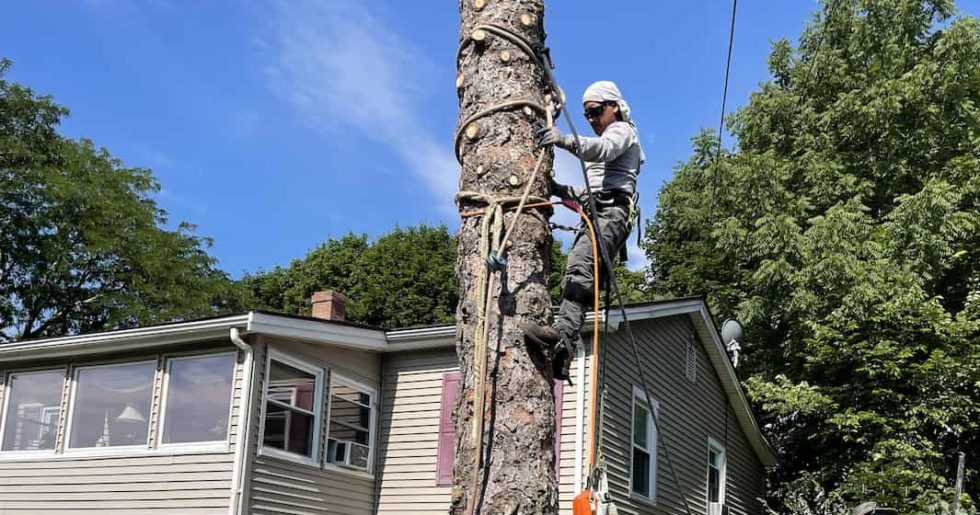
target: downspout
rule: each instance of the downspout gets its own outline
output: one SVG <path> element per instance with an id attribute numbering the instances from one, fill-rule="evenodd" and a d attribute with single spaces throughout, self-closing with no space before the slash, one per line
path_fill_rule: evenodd
<path id="1" fill-rule="evenodd" d="M 237 515 L 243 512 L 241 504 L 243 499 L 244 479 L 246 469 L 245 462 L 245 448 L 250 440 L 252 392 L 253 392 L 252 378 L 254 355 L 254 348 L 241 338 L 238 328 L 232 327 L 229 335 L 231 342 L 245 354 L 242 384 L 243 393 L 242 406 L 239 412 L 238 431 L 236 438 L 232 483 L 232 491 L 229 509 L 229 515 Z"/>

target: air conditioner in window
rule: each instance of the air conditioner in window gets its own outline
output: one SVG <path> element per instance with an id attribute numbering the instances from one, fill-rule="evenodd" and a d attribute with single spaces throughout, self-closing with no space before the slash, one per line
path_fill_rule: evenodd
<path id="1" fill-rule="evenodd" d="M 367 470 L 370 450 L 368 446 L 348 441 L 336 441 L 331 456 L 331 461 L 336 464 L 347 468 L 359 470 Z"/>
<path id="2" fill-rule="evenodd" d="M 709 504 L 709 515 L 729 515 L 729 509 L 727 505 L 722 503 L 717 503 L 713 502 Z"/>

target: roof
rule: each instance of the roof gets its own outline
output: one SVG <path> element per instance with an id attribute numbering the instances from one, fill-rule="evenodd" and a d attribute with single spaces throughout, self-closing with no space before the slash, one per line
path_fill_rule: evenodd
<path id="1" fill-rule="evenodd" d="M 384 353 L 433 348 L 444 348 L 455 346 L 455 324 L 391 330 L 385 330 L 348 323 L 261 311 L 251 311 L 246 313 L 98 333 L 24 341 L 0 345 L 0 363 L 123 351 L 213 339 L 227 338 L 232 328 L 244 335 L 255 334 L 288 338 L 319 344 Z M 762 434 L 703 299 L 698 296 L 628 305 L 625 311 L 630 322 L 682 315 L 691 319 L 740 424 L 754 450 L 766 466 L 776 465 L 775 453 Z M 618 330 L 624 321 L 618 310 L 608 312 L 610 330 Z"/>

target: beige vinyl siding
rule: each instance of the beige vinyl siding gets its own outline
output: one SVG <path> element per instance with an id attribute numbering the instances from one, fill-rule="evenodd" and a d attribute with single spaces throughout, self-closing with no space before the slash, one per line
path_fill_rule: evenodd
<path id="1" fill-rule="evenodd" d="M 447 348 L 430 351 L 406 351 L 385 356 L 382 410 L 380 428 L 380 465 L 381 479 L 377 514 L 445 515 L 449 510 L 452 486 L 436 486 L 438 437 L 443 378 L 444 373 L 458 371 L 458 361 L 454 349 Z M 559 490 L 563 515 L 569 513 L 573 491 L 575 440 L 575 388 L 566 384 L 563 395 L 562 420 L 562 437 Z M 572 363 L 573 373 L 578 364 Z"/>
<path id="2" fill-rule="evenodd" d="M 228 512 L 231 490 L 237 410 L 241 400 L 243 354 L 238 353 L 233 384 L 233 407 L 230 421 L 231 433 L 226 447 L 217 451 L 195 451 L 184 449 L 135 449 L 131 451 L 109 450 L 113 455 L 74 455 L 61 453 L 44 457 L 6 458 L 0 452 L 0 514 L 73 514 L 78 512 L 119 515 L 134 514 L 224 514 Z M 5 372 L 31 368 L 59 368 L 70 364 L 69 378 L 76 367 L 96 364 L 133 362 L 156 358 L 160 354 L 151 349 L 139 353 L 119 354 L 68 361 L 44 361 L 21 363 L 0 372 L 0 377 L 7 377 Z M 151 442 L 155 445 L 159 434 L 157 427 L 162 407 L 163 360 L 159 360 L 152 391 L 151 411 L 148 415 Z M 229 342 L 207 342 L 165 351 L 164 356 L 237 351 Z M 64 449 L 66 441 L 65 429 L 71 385 L 67 380 L 62 397 L 62 420 L 59 426 L 56 449 Z M 0 385 L 0 400 L 6 398 Z"/>
<path id="3" fill-rule="evenodd" d="M 256 389 L 252 415 L 253 437 L 249 451 L 253 459 L 245 458 L 249 464 L 248 513 L 253 515 L 274 514 L 304 515 L 313 514 L 373 515 L 375 480 L 365 474 L 327 469 L 321 466 L 306 465 L 261 454 L 261 430 L 262 394 L 266 371 L 265 365 L 269 349 L 275 349 L 317 367 L 325 369 L 324 381 L 329 381 L 330 374 L 337 374 L 375 388 L 379 386 L 381 374 L 380 357 L 373 353 L 284 340 L 264 338 L 256 353 L 257 368 L 255 374 Z M 322 466 L 326 445 L 327 429 L 326 415 L 328 396 L 324 388 L 320 432 L 317 436 L 319 443 L 319 459 Z"/>
<path id="4" fill-rule="evenodd" d="M 653 400 L 659 404 L 659 428 L 668 448 L 668 457 L 658 442 L 655 506 L 630 495 L 632 396 L 633 387 L 641 385 L 629 341 L 624 330 L 610 334 L 606 340 L 606 414 L 604 418 L 605 443 L 604 450 L 610 475 L 610 485 L 621 514 L 685 514 L 685 498 L 693 514 L 707 514 L 707 457 L 709 436 L 726 446 L 728 463 L 726 500 L 732 514 L 762 514 L 761 504 L 755 499 L 764 497 L 764 470 L 735 419 L 734 412 L 728 407 L 726 440 L 726 398 L 719 379 L 709 362 L 703 344 L 697 345 L 698 361 L 696 380 L 692 384 L 684 374 L 687 343 L 695 334 L 693 326 L 685 315 L 634 323 L 634 328 L 640 348 L 641 360 Z M 673 464 L 680 486 L 676 484 L 669 463 Z"/>

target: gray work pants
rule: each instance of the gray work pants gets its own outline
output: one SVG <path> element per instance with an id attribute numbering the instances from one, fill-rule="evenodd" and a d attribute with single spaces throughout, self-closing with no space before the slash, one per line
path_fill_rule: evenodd
<path id="1" fill-rule="evenodd" d="M 593 258 L 592 244 L 588 229 L 583 221 L 580 225 L 574 242 L 568 256 L 567 269 L 562 286 L 562 297 L 558 315 L 554 326 L 569 342 L 577 342 L 581 328 L 584 322 L 587 307 L 591 307 L 594 293 Z M 615 258 L 628 237 L 630 231 L 627 208 L 619 205 L 600 206 L 598 212 L 598 232 L 611 259 Z M 604 278 L 606 271 L 600 264 L 600 277 Z"/>

